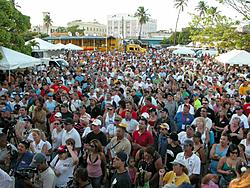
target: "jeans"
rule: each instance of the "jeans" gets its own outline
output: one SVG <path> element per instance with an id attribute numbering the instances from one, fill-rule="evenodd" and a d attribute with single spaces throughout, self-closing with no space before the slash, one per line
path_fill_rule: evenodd
<path id="1" fill-rule="evenodd" d="M 93 188 L 101 188 L 102 178 L 104 176 L 99 176 L 101 177 L 89 177 L 91 183 Z"/>

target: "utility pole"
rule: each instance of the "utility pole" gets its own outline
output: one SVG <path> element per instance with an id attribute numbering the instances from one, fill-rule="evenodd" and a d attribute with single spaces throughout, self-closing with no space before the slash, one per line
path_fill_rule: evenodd
<path id="1" fill-rule="evenodd" d="M 124 38 L 124 17 L 122 15 L 122 44 L 124 49 L 124 53 L 125 51 Z"/>

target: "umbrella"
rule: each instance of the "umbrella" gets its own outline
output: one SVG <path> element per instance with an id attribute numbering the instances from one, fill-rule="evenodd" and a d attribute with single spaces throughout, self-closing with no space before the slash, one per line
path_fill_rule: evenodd
<path id="1" fill-rule="evenodd" d="M 218 54 L 218 51 L 216 50 L 200 50 L 195 53 L 200 56 L 202 55 L 205 55 L 214 56 Z"/>
<path id="2" fill-rule="evenodd" d="M 192 50 L 188 48 L 180 48 L 178 49 L 173 51 L 173 54 L 184 55 L 195 55 L 195 52 Z"/>

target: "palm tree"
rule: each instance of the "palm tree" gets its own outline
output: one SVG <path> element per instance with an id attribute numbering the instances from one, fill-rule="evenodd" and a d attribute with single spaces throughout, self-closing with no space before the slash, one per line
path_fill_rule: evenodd
<path id="1" fill-rule="evenodd" d="M 138 7 L 138 8 L 134 16 L 138 18 L 140 26 L 138 39 L 140 40 L 141 38 L 142 25 L 147 23 L 149 20 L 150 16 L 151 15 L 147 13 L 148 9 L 144 10 L 146 9 L 142 6 Z"/>
<path id="2" fill-rule="evenodd" d="M 43 20 L 44 22 L 44 24 L 47 30 L 47 34 L 49 34 L 49 28 L 52 24 L 53 22 L 51 18 L 50 19 L 50 15 L 46 15 Z"/>
<path id="3" fill-rule="evenodd" d="M 176 43 L 176 35 L 177 27 L 179 19 L 180 13 L 184 11 L 184 7 L 188 5 L 187 4 L 188 0 L 175 0 L 175 8 L 178 9 L 179 9 L 177 18 L 175 27 L 174 38 L 174 46 Z"/>
<path id="4" fill-rule="evenodd" d="M 205 16 L 206 12 L 208 8 L 208 4 L 207 6 L 206 2 L 202 1 L 199 1 L 198 6 L 194 9 L 198 11 L 200 16 L 202 17 Z"/>
<path id="5" fill-rule="evenodd" d="M 39 42 L 35 41 L 36 40 L 31 40 L 29 43 L 29 44 L 32 48 L 33 49 L 34 47 L 38 47 L 36 48 L 40 49 Z"/>
<path id="6" fill-rule="evenodd" d="M 213 21 L 217 22 L 219 20 L 217 19 L 221 11 L 218 10 L 218 7 L 212 7 L 214 6 L 210 7 L 207 11 L 211 16 Z"/>

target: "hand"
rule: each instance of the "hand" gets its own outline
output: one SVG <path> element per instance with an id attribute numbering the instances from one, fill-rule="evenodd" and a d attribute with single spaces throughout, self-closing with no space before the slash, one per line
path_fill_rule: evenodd
<path id="1" fill-rule="evenodd" d="M 159 175 L 162 176 L 165 174 L 165 169 L 160 169 L 159 171 Z"/>
<path id="2" fill-rule="evenodd" d="M 74 150 L 72 149 L 74 148 L 70 145 L 66 145 L 67 149 L 70 151 Z"/>

